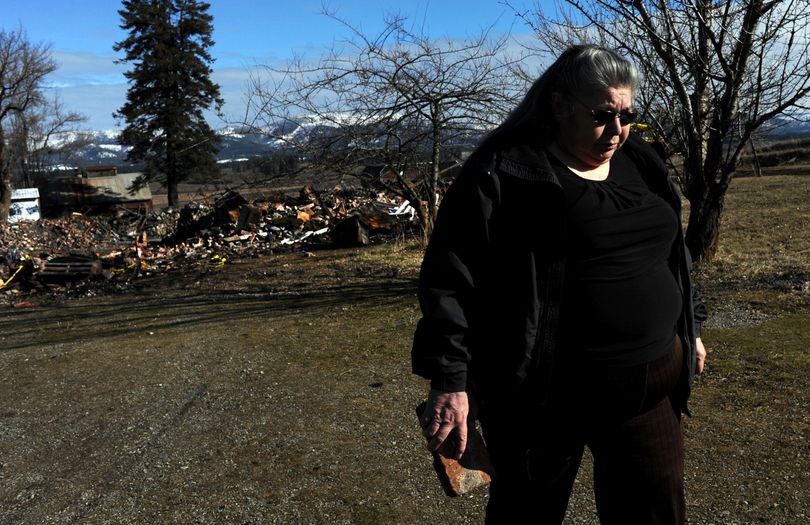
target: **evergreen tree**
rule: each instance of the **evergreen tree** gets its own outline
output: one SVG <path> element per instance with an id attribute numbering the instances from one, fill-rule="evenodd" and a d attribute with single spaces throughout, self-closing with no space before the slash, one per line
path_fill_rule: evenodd
<path id="1" fill-rule="evenodd" d="M 144 175 L 136 183 L 141 186 L 153 180 L 161 182 L 168 189 L 168 202 L 171 207 L 178 203 L 177 183 L 191 176 L 212 175 L 217 171 L 216 156 L 220 141 L 204 118 L 203 111 L 212 107 L 219 111 L 223 103 L 218 86 L 210 80 L 212 58 L 208 50 L 214 43 L 212 37 L 212 16 L 207 13 L 210 4 L 193 0 L 125 0 L 119 13 L 122 18 L 121 28 L 129 32 L 128 37 L 114 45 L 114 51 L 126 53 L 119 63 L 132 63 L 132 69 L 125 73 L 129 83 L 126 102 L 114 116 L 124 119 L 126 126 L 122 132 L 120 142 L 131 147 L 126 160 L 145 163 Z"/>

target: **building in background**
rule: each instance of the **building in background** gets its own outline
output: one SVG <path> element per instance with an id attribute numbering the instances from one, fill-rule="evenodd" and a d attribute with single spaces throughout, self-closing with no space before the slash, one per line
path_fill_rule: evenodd
<path id="1" fill-rule="evenodd" d="M 8 221 L 11 223 L 25 221 L 36 221 L 40 219 L 40 209 L 39 192 L 38 188 L 24 188 L 12 190 Z"/>

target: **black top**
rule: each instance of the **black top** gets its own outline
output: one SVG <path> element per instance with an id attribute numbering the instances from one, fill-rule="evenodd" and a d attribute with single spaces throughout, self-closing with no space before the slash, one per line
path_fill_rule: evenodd
<path id="1" fill-rule="evenodd" d="M 566 273 L 563 302 L 560 315 L 563 353 L 576 361 L 611 366 L 631 366 L 652 361 L 672 350 L 677 321 L 682 309 L 681 293 L 667 262 L 678 231 L 678 218 L 673 210 L 663 199 L 649 191 L 633 162 L 620 150 L 612 157 L 609 175 L 604 181 L 591 181 L 578 176 L 551 155 L 552 163 L 566 195 Z"/>

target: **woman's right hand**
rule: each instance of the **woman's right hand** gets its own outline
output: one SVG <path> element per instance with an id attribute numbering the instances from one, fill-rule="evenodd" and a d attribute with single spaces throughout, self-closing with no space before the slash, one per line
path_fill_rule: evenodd
<path id="1" fill-rule="evenodd" d="M 455 459 L 460 459 L 466 448 L 467 438 L 467 419 L 469 412 L 469 400 L 466 392 L 445 392 L 438 390 L 430 389 L 426 405 L 420 421 L 423 434 L 428 440 L 427 448 L 431 451 L 436 451 L 454 430 L 456 434 L 456 442 Z"/>

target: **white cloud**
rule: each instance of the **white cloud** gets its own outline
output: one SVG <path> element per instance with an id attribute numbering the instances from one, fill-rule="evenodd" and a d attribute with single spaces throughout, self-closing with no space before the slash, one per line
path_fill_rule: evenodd
<path id="1" fill-rule="evenodd" d="M 126 69 L 126 65 L 114 63 L 116 57 L 112 54 L 101 55 L 87 52 L 64 52 L 58 51 L 53 53 L 53 57 L 59 67 L 51 76 L 51 82 L 60 85 L 106 85 L 119 84 L 125 82 L 123 74 Z"/>
<path id="2" fill-rule="evenodd" d="M 117 56 L 110 48 L 110 53 L 102 53 L 54 51 L 53 56 L 59 67 L 48 79 L 48 85 L 63 101 L 66 109 L 79 112 L 89 118 L 84 127 L 95 131 L 116 128 L 116 121 L 111 115 L 125 103 L 127 86 L 124 72 L 130 67 L 126 64 L 115 64 Z M 238 124 L 246 119 L 245 102 L 252 74 L 257 74 L 266 79 L 275 75 L 263 65 L 283 67 L 285 61 L 276 56 L 268 56 L 264 59 L 246 56 L 235 52 L 227 52 L 214 63 L 213 81 L 219 85 L 225 103 L 220 117 L 211 112 L 206 114 L 209 123 L 216 129 L 232 124 Z M 522 45 L 533 43 L 534 37 L 529 34 L 512 34 L 507 48 L 508 53 L 514 57 L 523 54 L 525 50 Z M 543 60 L 536 57 L 525 58 L 524 66 L 531 70 L 542 71 Z M 316 60 L 321 55 L 308 48 L 310 58 Z"/>
<path id="3" fill-rule="evenodd" d="M 66 109 L 80 113 L 88 118 L 87 122 L 82 127 L 94 130 L 103 130 L 115 128 L 115 120 L 112 115 L 125 101 L 126 93 L 126 83 L 118 84 L 76 84 L 54 90 L 60 97 Z"/>
<path id="4" fill-rule="evenodd" d="M 125 64 L 114 64 L 114 54 L 100 55 L 91 53 L 53 52 L 53 58 L 60 67 L 48 78 L 48 87 L 61 98 L 67 110 L 79 112 L 89 118 L 83 127 L 94 130 L 113 129 L 116 125 L 116 120 L 111 115 L 125 103 L 127 84 L 123 74 L 129 67 Z M 211 112 L 206 115 L 212 127 L 217 128 L 222 127 L 227 122 L 239 121 L 244 118 L 244 96 L 250 76 L 248 66 L 242 67 L 215 68 L 211 79 L 219 85 L 225 104 L 223 108 L 224 120 Z"/>

